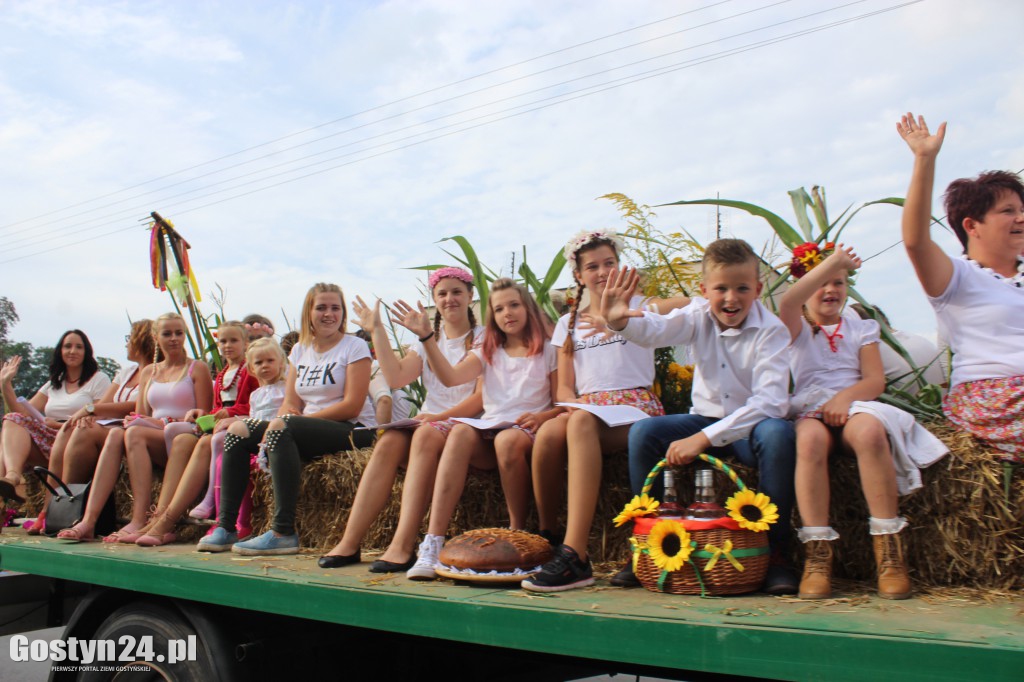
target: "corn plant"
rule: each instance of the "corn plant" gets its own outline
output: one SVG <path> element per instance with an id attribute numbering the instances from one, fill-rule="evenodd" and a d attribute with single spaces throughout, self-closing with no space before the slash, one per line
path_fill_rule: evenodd
<path id="1" fill-rule="evenodd" d="M 725 199 L 682 200 L 665 204 L 662 206 L 689 205 L 710 205 L 738 209 L 765 220 L 788 251 L 808 241 L 819 245 L 829 242 L 838 243 L 841 235 L 860 211 L 870 206 L 884 204 L 902 207 L 904 199 L 891 197 L 863 203 L 851 212 L 852 205 L 848 207 L 834 220 L 829 220 L 824 188 L 813 186 L 809 194 L 804 187 L 788 192 L 794 211 L 796 227 L 768 209 L 747 202 Z M 890 326 L 851 284 L 848 289 L 849 296 L 862 304 L 879 323 L 883 341 L 902 357 L 912 369 L 911 375 L 919 390 L 912 396 L 907 391 L 896 389 L 891 382 L 880 400 L 905 409 L 920 418 L 940 416 L 939 402 L 940 390 L 923 379 L 924 368 L 918 367 L 907 351 L 894 335 Z M 774 307 L 772 295 L 788 278 L 789 262 L 774 269 L 782 275 L 772 280 L 765 288 L 764 298 Z M 937 223 L 942 224 L 940 219 L 934 219 Z"/>

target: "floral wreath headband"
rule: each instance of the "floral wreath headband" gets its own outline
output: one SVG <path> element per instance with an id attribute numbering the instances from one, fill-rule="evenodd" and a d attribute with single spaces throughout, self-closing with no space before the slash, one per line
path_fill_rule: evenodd
<path id="1" fill-rule="evenodd" d="M 465 283 L 470 286 L 474 286 L 474 278 L 469 272 L 461 268 L 455 267 L 445 267 L 431 272 L 428 278 L 428 288 L 432 291 L 440 280 L 444 278 L 455 278 Z"/>
<path id="2" fill-rule="evenodd" d="M 615 231 L 609 228 L 599 228 L 592 230 L 584 230 L 579 232 L 568 241 L 563 250 L 563 255 L 573 271 L 577 270 L 577 255 L 582 248 L 596 241 L 612 242 L 617 254 L 621 253 L 624 247 L 623 241 Z"/>
<path id="3" fill-rule="evenodd" d="M 798 280 L 824 261 L 823 260 L 834 252 L 836 245 L 832 242 L 827 242 L 823 247 L 813 242 L 807 242 L 794 247 L 792 254 L 792 259 L 790 263 L 790 273 Z"/>

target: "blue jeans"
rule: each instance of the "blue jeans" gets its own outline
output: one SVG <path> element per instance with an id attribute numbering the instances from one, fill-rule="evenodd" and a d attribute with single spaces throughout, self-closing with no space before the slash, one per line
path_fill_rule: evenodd
<path id="1" fill-rule="evenodd" d="M 754 427 L 748 439 L 740 440 L 723 447 L 713 447 L 706 453 L 717 457 L 732 456 L 746 466 L 757 467 L 759 474 L 758 491 L 767 494 L 778 507 L 779 519 L 768 531 L 769 542 L 773 550 L 786 550 L 792 539 L 791 517 L 795 499 L 794 481 L 795 473 L 795 429 L 792 423 L 784 419 L 770 418 L 762 421 Z M 634 494 L 639 494 L 649 473 L 656 463 L 663 458 L 671 443 L 695 434 L 718 420 L 694 414 L 677 414 L 641 420 L 632 425 L 629 435 L 629 462 L 631 487 Z M 662 480 L 660 475 L 651 492 L 659 500 L 663 498 Z"/>

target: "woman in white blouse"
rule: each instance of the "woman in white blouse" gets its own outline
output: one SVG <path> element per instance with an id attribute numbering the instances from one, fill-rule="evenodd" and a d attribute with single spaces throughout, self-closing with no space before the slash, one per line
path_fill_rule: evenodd
<path id="1" fill-rule="evenodd" d="M 21 362 L 21 356 L 15 356 L 5 363 L 0 373 L 0 387 L 6 404 L 12 411 L 4 416 L 0 438 L 3 448 L 3 476 L 0 480 L 0 496 L 21 502 L 15 488 L 23 482 L 22 472 L 30 466 L 46 465 L 59 430 L 65 422 L 81 408 L 99 401 L 109 387 L 110 379 L 100 371 L 87 336 L 81 330 L 69 330 L 63 334 L 54 350 L 49 370 L 49 379 L 29 401 L 19 401 L 14 391 L 13 382 Z"/>

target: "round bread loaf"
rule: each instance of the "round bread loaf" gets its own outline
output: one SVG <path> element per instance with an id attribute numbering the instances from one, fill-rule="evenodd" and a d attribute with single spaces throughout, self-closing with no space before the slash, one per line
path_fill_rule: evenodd
<path id="1" fill-rule="evenodd" d="M 544 564 L 552 558 L 552 550 L 548 541 L 541 537 L 527 532 L 497 528 L 470 530 L 447 542 L 439 553 L 439 560 L 441 564 L 459 569 L 471 569 L 478 572 L 496 571 L 501 572 L 510 572 L 518 569 L 526 571 Z"/>

